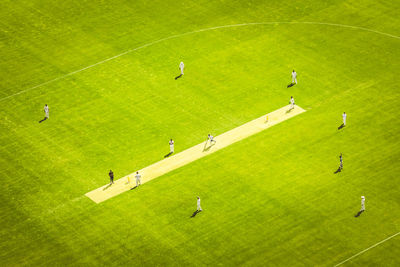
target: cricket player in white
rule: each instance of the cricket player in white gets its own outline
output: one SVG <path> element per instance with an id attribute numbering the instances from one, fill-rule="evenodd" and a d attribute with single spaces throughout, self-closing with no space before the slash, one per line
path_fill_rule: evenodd
<path id="1" fill-rule="evenodd" d="M 136 186 L 141 185 L 141 176 L 137 170 L 135 177 L 136 179 Z"/>
<path id="2" fill-rule="evenodd" d="M 49 108 L 47 104 L 45 104 L 44 109 L 45 115 L 45 119 L 49 119 Z"/>
<path id="3" fill-rule="evenodd" d="M 216 143 L 216 139 L 215 141 L 214 138 L 211 134 L 208 134 L 208 140 L 210 140 L 210 143 L 214 143 L 212 142 Z"/>
<path id="4" fill-rule="evenodd" d="M 201 204 L 200 206 L 200 201 L 201 201 L 199 196 L 197 196 L 197 211 L 202 211 Z"/>
<path id="5" fill-rule="evenodd" d="M 288 110 L 294 109 L 295 102 L 293 96 L 291 96 L 290 100 L 289 104 L 290 102 L 290 109 Z"/>
<path id="6" fill-rule="evenodd" d="M 343 126 L 346 126 L 346 121 L 347 115 L 344 111 L 342 115 L 343 121 Z"/>
<path id="7" fill-rule="evenodd" d="M 182 62 L 181 61 L 179 67 L 181 71 L 181 74 L 183 77 L 184 73 L 184 63 Z"/>
<path id="8" fill-rule="evenodd" d="M 365 197 L 363 196 L 361 196 L 361 210 L 359 211 L 365 211 Z"/>
<path id="9" fill-rule="evenodd" d="M 295 70 L 293 70 L 292 75 L 292 85 L 293 83 L 297 84 L 297 72 L 296 74 Z"/>
<path id="10" fill-rule="evenodd" d="M 170 148 L 170 154 L 174 153 L 174 142 L 171 138 L 169 142 Z"/>

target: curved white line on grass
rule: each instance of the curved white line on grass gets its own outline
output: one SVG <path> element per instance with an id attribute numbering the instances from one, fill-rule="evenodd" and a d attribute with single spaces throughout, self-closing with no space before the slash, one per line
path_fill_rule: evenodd
<path id="1" fill-rule="evenodd" d="M 171 39 L 177 38 L 196 33 L 213 30 L 225 28 L 240 27 L 244 26 L 261 25 L 286 24 L 299 24 L 322 25 L 333 26 L 353 29 L 366 31 L 378 34 L 397 39 L 400 39 L 400 37 L 387 33 L 363 27 L 341 24 L 332 23 L 316 22 L 255 22 L 253 23 L 247 23 L 226 25 L 211 27 L 193 31 L 174 35 L 157 40 L 143 45 L 126 51 L 122 53 L 98 62 L 83 68 L 61 76 L 30 88 L 26 89 L 14 94 L 1 98 L 0 97 L 0 101 L 2 101 L 21 94 L 35 89 L 41 87 L 45 85 L 65 78 L 85 70 L 91 68 L 109 61 L 127 54 L 149 46 Z"/>
<path id="2" fill-rule="evenodd" d="M 340 263 L 335 265 L 334 267 L 335 267 L 339 266 L 348 261 L 352 259 L 369 250 L 379 245 L 380 244 L 381 244 L 394 237 L 400 234 L 400 232 L 397 233 L 381 241 L 366 249 L 365 249 L 362 251 L 341 262 Z"/>

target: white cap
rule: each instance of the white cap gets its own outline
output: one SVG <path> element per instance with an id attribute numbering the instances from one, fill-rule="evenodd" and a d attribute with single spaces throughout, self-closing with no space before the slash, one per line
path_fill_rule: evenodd
<path id="1" fill-rule="evenodd" d="M 363 196 L 360 197 L 363 199 L 365 199 L 365 197 Z"/>

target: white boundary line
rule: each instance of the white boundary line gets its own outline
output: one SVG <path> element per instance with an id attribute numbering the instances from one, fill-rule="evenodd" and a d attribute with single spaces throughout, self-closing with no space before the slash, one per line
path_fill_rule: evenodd
<path id="1" fill-rule="evenodd" d="M 320 25 L 324 25 L 340 27 L 361 30 L 370 32 L 378 34 L 397 39 L 400 39 L 400 37 L 398 36 L 383 32 L 363 27 L 349 25 L 343 24 L 330 23 L 318 22 L 255 22 L 253 23 L 248 23 L 225 25 L 212 27 L 174 35 L 154 41 L 132 49 L 126 51 L 122 53 L 98 62 L 78 70 L 71 72 L 48 81 L 30 88 L 26 89 L 14 94 L 1 98 L 0 97 L 0 101 L 2 101 L 21 94 L 35 89 L 43 86 L 50 83 L 63 79 L 67 77 L 109 61 L 127 54 L 163 41 L 201 32 L 225 28 L 237 27 L 257 25 L 262 25 L 285 24 L 301 24 Z"/>
<path id="2" fill-rule="evenodd" d="M 333 267 L 336 267 L 343 264 L 344 263 L 352 259 L 369 250 L 390 239 L 400 234 L 400 232 L 397 233 L 381 241 L 366 249 L 358 253 L 343 261 L 338 264 L 337 264 Z"/>

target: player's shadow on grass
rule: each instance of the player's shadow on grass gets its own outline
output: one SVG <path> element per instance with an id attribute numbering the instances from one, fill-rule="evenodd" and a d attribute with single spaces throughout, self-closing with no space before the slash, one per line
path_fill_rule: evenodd
<path id="1" fill-rule="evenodd" d="M 173 152 L 171 152 L 167 154 L 163 157 L 166 158 L 173 154 Z"/>
<path id="2" fill-rule="evenodd" d="M 193 218 L 201 211 L 197 210 L 191 215 L 191 218 Z"/>
<path id="3" fill-rule="evenodd" d="M 137 186 L 132 187 L 130 190 L 133 190 L 139 187 Z"/>
<path id="4" fill-rule="evenodd" d="M 175 77 L 175 81 L 176 80 L 182 77 L 183 75 L 181 73 L 180 75 Z"/>
<path id="5" fill-rule="evenodd" d="M 362 214 L 363 210 L 361 210 L 353 217 L 357 217 L 356 218 L 360 216 Z"/>
<path id="6" fill-rule="evenodd" d="M 336 174 L 338 173 L 341 172 L 342 169 L 340 167 L 333 173 Z"/>
<path id="7" fill-rule="evenodd" d="M 289 88 L 295 85 L 295 83 L 289 83 L 291 84 L 287 85 L 287 88 Z"/>
<path id="8" fill-rule="evenodd" d="M 46 116 L 45 118 L 39 121 L 39 123 L 40 123 L 46 120 L 47 118 Z"/>
<path id="9" fill-rule="evenodd" d="M 345 126 L 346 125 L 342 124 L 338 127 L 338 131 L 339 130 L 345 127 Z"/>

